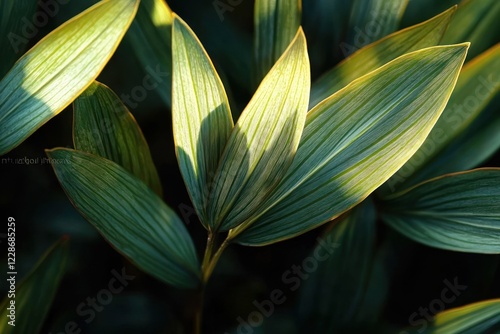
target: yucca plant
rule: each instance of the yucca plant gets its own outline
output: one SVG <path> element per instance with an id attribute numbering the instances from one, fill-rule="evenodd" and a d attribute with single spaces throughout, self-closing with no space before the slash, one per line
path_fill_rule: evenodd
<path id="1" fill-rule="evenodd" d="M 181 218 L 161 197 L 179 190 L 164 187 L 143 133 L 131 112 L 112 89 L 95 80 L 129 27 L 138 7 L 138 1 L 104 0 L 53 31 L 20 58 L 0 83 L 0 147 L 4 155 L 73 101 L 73 147 L 46 150 L 60 184 L 76 209 L 114 248 L 138 268 L 162 282 L 185 291 L 191 309 L 185 326 L 170 325 L 165 331 L 202 333 L 203 312 L 211 303 L 211 277 L 231 245 L 266 246 L 296 237 L 326 224 L 309 256 L 279 275 L 285 288 L 270 289 L 267 299 L 253 302 L 251 311 L 240 314 L 231 323 L 233 333 L 330 333 L 365 332 L 488 333 L 500 329 L 500 299 L 491 299 L 449 310 L 441 292 L 437 312 L 409 314 L 408 323 L 394 324 L 384 314 L 399 261 L 412 258 L 400 235 L 430 247 L 457 252 L 493 254 L 500 253 L 500 168 L 476 168 L 500 147 L 496 98 L 500 85 L 498 35 L 492 40 L 484 36 L 500 16 L 500 7 L 496 1 L 467 0 L 425 21 L 396 32 L 409 1 L 314 1 L 308 4 L 290 0 L 256 0 L 254 8 L 254 45 L 252 75 L 235 72 L 221 74 L 193 30 L 161 0 L 143 0 L 128 36 L 139 62 L 145 67 L 158 67 L 173 77 L 154 86 L 162 100 L 171 110 L 175 155 L 194 210 L 207 236 L 204 253 L 200 251 Z M 19 331 L 2 318 L 3 332 L 36 333 L 41 328 L 50 303 L 37 305 L 39 289 L 52 299 L 65 267 L 65 242 L 60 241 L 19 287 L 23 301 L 18 310 L 18 320 L 42 309 L 35 322 Z M 227 82 L 234 82 L 253 94 L 239 114 L 240 102 L 229 92 Z M 296 304 L 280 313 L 279 306 L 300 287 Z M 219 17 L 240 4 L 212 3 Z M 458 295 L 462 286 L 452 276 L 445 284 Z"/>

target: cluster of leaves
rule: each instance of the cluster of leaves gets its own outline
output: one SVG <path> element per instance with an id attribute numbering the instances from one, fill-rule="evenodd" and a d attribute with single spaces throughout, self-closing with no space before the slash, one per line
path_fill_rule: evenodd
<path id="1" fill-rule="evenodd" d="M 194 289 L 205 285 L 225 248 L 232 243 L 259 247 L 295 237 L 329 222 L 335 223 L 323 236 L 335 239 L 341 247 L 312 274 L 301 294 L 298 312 L 301 325 L 314 323 L 314 333 L 334 332 L 378 323 L 390 278 L 386 271 L 385 254 L 376 243 L 377 218 L 406 237 L 432 247 L 461 252 L 500 254 L 500 169 L 494 168 L 471 169 L 482 163 L 499 148 L 497 111 L 486 108 L 499 91 L 500 46 L 482 42 L 483 32 L 493 28 L 500 8 L 496 1 L 469 0 L 417 25 L 396 32 L 408 1 L 371 1 L 369 8 L 360 0 L 346 6 L 340 1 L 318 1 L 304 14 L 299 1 L 255 1 L 255 70 L 252 82 L 260 84 L 235 123 L 225 87 L 203 46 L 189 26 L 161 0 L 143 1 L 140 7 L 138 0 L 105 0 L 57 28 L 21 57 L 0 82 L 0 154 L 7 153 L 74 101 L 74 149 L 58 148 L 47 151 L 62 187 L 76 208 L 114 248 L 144 271 L 173 287 Z M 180 217 L 161 199 L 163 190 L 145 138 L 131 113 L 111 89 L 95 81 L 138 13 L 129 33 L 140 61 L 146 66 L 157 64 L 172 75 L 172 82 L 162 82 L 157 88 L 163 101 L 172 109 L 173 132 L 179 166 L 194 207 L 208 235 L 205 255 L 200 262 L 194 243 Z M 429 333 L 483 332 L 498 325 L 500 300 L 491 300 L 438 314 L 429 328 Z M 307 49 L 306 35 L 335 39 L 346 30 L 350 55 L 311 84 L 311 63 L 326 50 Z M 52 299 L 64 268 L 64 242 L 60 242 L 24 281 L 21 296 L 29 301 L 34 282 L 55 275 L 43 291 Z M 354 51 L 356 28 L 368 26 L 370 14 L 383 19 L 372 43 Z M 319 19 L 317 29 L 324 30 L 332 12 L 350 14 L 345 26 L 328 27 L 328 33 L 314 33 L 300 27 L 301 20 Z M 19 306 L 19 318 L 40 308 L 39 319 L 26 333 L 37 331 L 50 304 L 25 303 Z M 5 331 L 16 330 L 1 323 Z M 465 63 L 470 42 L 469 60 Z"/>

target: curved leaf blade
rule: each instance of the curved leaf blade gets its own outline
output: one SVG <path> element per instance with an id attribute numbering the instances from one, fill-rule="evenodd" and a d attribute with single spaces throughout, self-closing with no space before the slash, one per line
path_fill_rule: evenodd
<path id="1" fill-rule="evenodd" d="M 171 93 L 172 89 L 171 80 L 172 71 L 171 36 L 171 28 L 173 20 L 173 13 L 164 0 L 141 0 L 136 17 L 129 30 L 127 37 L 130 41 L 133 47 L 136 56 L 146 71 L 154 71 L 161 74 L 165 77 L 158 81 L 155 90 L 167 106 L 171 107 Z"/>
<path id="2" fill-rule="evenodd" d="M 254 19 L 255 31 L 254 44 L 255 66 L 255 82 L 257 83 L 261 81 L 281 56 L 294 38 L 301 22 L 302 6 L 302 0 L 256 0 L 254 11 Z"/>
<path id="3" fill-rule="evenodd" d="M 162 193 L 162 186 L 147 143 L 141 130 L 133 116 L 115 93 L 106 86 L 98 82 L 94 82 L 74 101 L 74 112 L 73 137 L 75 149 L 97 155 L 115 162 L 143 181 L 161 197 Z"/>
<path id="4" fill-rule="evenodd" d="M 107 0 L 99 3 L 63 24 L 40 41 L 21 58 L 0 82 L 0 154 L 4 154 L 18 145 L 36 130 L 66 107 L 94 81 L 114 52 L 134 17 L 138 4 L 138 0 Z"/>
<path id="5" fill-rule="evenodd" d="M 249 229 L 239 236 L 237 228 L 233 232 L 237 242 L 250 245 L 264 245 L 296 236 L 331 220 L 360 202 L 390 177 L 411 157 L 424 141 L 446 105 L 455 84 L 469 44 L 452 46 L 440 46 L 421 50 L 402 56 L 352 83 L 319 104 L 308 113 L 303 135 L 292 165 L 262 210 L 260 216 L 255 218 Z"/>
<path id="6" fill-rule="evenodd" d="M 442 41 L 443 44 L 450 44 L 459 43 L 467 41 L 471 42 L 471 47 L 468 55 L 468 59 L 475 57 L 496 43 L 500 37 L 498 26 L 498 19 L 500 15 L 500 2 L 493 0 L 462 0 L 459 5 L 456 13 L 451 21 L 450 25 L 445 34 Z"/>
<path id="7" fill-rule="evenodd" d="M 331 95 L 341 89 L 354 80 L 374 70 L 388 62 L 404 54 L 424 48 L 438 45 L 456 8 L 457 7 L 453 7 L 448 10 L 426 21 L 421 23 L 394 33 L 388 36 L 362 48 L 343 61 L 335 67 L 326 73 L 313 83 L 311 91 L 310 107 L 312 107 Z"/>
<path id="8" fill-rule="evenodd" d="M 199 284 L 200 271 L 197 257 L 192 240 L 181 220 L 160 198 L 141 181 L 127 172 L 124 168 L 109 160 L 83 152 L 67 149 L 47 150 L 47 155 L 54 160 L 53 168 L 63 188 L 75 207 L 116 249 L 143 270 L 162 281 L 180 288 L 194 288 Z"/>
<path id="9" fill-rule="evenodd" d="M 500 252 L 500 168 L 484 168 L 465 172 L 450 174 L 427 181 L 401 192 L 385 197 L 381 217 L 390 226 L 411 239 L 429 246 L 443 249 L 466 252 L 491 254 Z"/>
<path id="10" fill-rule="evenodd" d="M 209 224 L 216 229 L 228 230 L 242 223 L 255 213 L 258 207 L 286 172 L 291 163 L 297 148 L 306 118 L 310 78 L 309 64 L 304 33 L 300 28 L 289 47 L 264 79 L 240 117 L 229 139 L 214 180 L 214 187 L 210 197 L 208 209 Z"/>
<path id="11" fill-rule="evenodd" d="M 22 333 L 23 334 L 35 334 L 39 333 L 49 310 L 59 285 L 67 267 L 68 247 L 68 238 L 62 238 L 51 247 L 40 259 L 33 269 L 18 285 L 16 291 L 15 299 L 11 299 L 5 298 L 0 307 L 0 332 L 6 334 Z M 16 319 L 13 326 L 8 323 L 12 320 L 7 316 L 11 313 L 8 309 L 11 300 L 15 300 Z"/>
<path id="12" fill-rule="evenodd" d="M 233 122 L 228 101 L 224 87 L 208 55 L 194 33 L 183 20 L 175 15 L 173 24 L 172 37 L 173 75 L 173 100 L 172 117 L 174 137 L 177 157 L 182 174 L 193 203 L 202 223 L 206 226 L 206 208 L 210 187 L 210 183 L 216 172 L 218 163 L 233 127 Z"/>
<path id="13" fill-rule="evenodd" d="M 495 75 L 500 72 L 500 43 L 496 46 L 465 64 L 461 72 L 456 86 L 445 110 L 422 146 L 415 154 L 387 183 L 384 192 L 393 191 L 397 189 L 404 189 L 429 179 L 446 173 L 458 171 L 454 168 L 463 163 L 455 161 L 469 158 L 460 154 L 452 159 L 441 154 L 451 144 L 478 118 L 488 104 L 500 91 L 500 82 Z"/>

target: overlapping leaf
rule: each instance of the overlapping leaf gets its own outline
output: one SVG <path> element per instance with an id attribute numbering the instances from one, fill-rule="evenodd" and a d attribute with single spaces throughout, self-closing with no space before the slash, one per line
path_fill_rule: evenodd
<path id="1" fill-rule="evenodd" d="M 63 238 L 51 247 L 47 252 L 39 261 L 31 272 L 16 286 L 15 293 L 15 297 L 11 298 L 7 296 L 1 304 L 0 332 L 4 334 L 35 334 L 39 333 L 50 308 L 58 287 L 66 269 L 67 258 L 68 254 L 68 242 L 67 238 Z M 15 321 L 10 324 L 8 323 L 12 320 L 9 316 L 12 312 L 7 308 L 11 306 L 11 301 L 15 301 L 14 308 L 14 315 Z M 9 280 L 6 284 L 10 284 Z"/>
<path id="2" fill-rule="evenodd" d="M 109 160 L 83 152 L 67 149 L 55 149 L 46 152 L 48 156 L 53 159 L 52 164 L 59 181 L 73 204 L 80 212 L 116 249 L 134 262 L 138 267 L 159 279 L 176 287 L 193 288 L 197 286 L 200 277 L 198 261 L 193 243 L 183 223 L 173 211 L 151 190 L 141 181 L 127 172 L 124 168 Z"/>
<path id="3" fill-rule="evenodd" d="M 207 211 L 210 226 L 227 230 L 242 223 L 257 211 L 260 205 L 286 172 L 295 154 L 303 128 L 307 112 L 308 95 L 310 87 L 309 63 L 307 55 L 306 42 L 301 28 L 289 47 L 264 79 L 240 117 L 229 139 L 213 182 L 214 186 Z"/>
<path id="4" fill-rule="evenodd" d="M 146 141 L 140 129 L 133 116 L 112 90 L 98 82 L 94 82 L 74 103 L 74 125 L 73 136 L 75 147 L 78 150 L 94 154 L 115 162 L 143 181 L 160 196 L 162 195 L 162 187 Z"/>
<path id="5" fill-rule="evenodd" d="M 161 73 L 163 77 L 158 80 L 154 88 L 165 103 L 171 107 L 172 65 L 171 42 L 171 27 L 173 20 L 173 14 L 167 4 L 164 0 L 141 0 L 137 15 L 127 35 L 131 42 L 136 56 L 148 74 L 156 73 L 155 77 L 158 78 L 158 73 Z"/>
<path id="6" fill-rule="evenodd" d="M 196 210 L 206 227 L 206 215 L 205 210 L 208 200 L 211 181 L 215 174 L 218 163 L 233 127 L 233 123 L 227 98 L 223 85 L 207 54 L 201 44 L 192 31 L 179 17 L 175 17 L 173 25 L 173 48 L 173 106 L 172 110 L 173 126 L 177 157 L 183 177 Z"/>
<path id="7" fill-rule="evenodd" d="M 461 72 L 455 89 L 445 110 L 422 146 L 416 153 L 387 183 L 382 191 L 387 192 L 411 186 L 442 174 L 457 171 L 456 167 L 461 164 L 455 160 L 463 160 L 469 158 L 460 154 L 456 156 L 442 155 L 443 151 L 476 119 L 492 99 L 500 90 L 500 80 L 497 80 L 497 75 L 500 71 L 500 43 L 486 52 L 467 63 Z"/>
<path id="8" fill-rule="evenodd" d="M 480 169 L 447 175 L 427 181 L 407 190 L 385 197 L 384 205 L 381 216 L 386 223 L 409 238 L 424 244 L 434 247 L 451 250 L 478 253 L 500 253 L 500 169 Z"/>
<path id="9" fill-rule="evenodd" d="M 255 55 L 255 82 L 259 83 L 264 77 L 283 53 L 294 37 L 300 25 L 301 17 L 301 0 L 256 0 L 255 5 L 254 21 L 255 29 L 254 51 Z"/>
<path id="10" fill-rule="evenodd" d="M 496 43 L 500 37 L 500 32 L 498 22 L 500 15 L 500 2 L 493 0 L 462 0 L 459 5 L 458 9 L 451 22 L 442 40 L 442 44 L 450 44 L 463 42 L 467 41 L 471 42 L 471 47 L 468 56 L 469 59 L 475 57 Z"/>
<path id="11" fill-rule="evenodd" d="M 94 81 L 115 50 L 135 15 L 139 0 L 104 0 L 64 24 L 49 34 L 23 56 L 0 82 L 0 154 L 4 154 L 18 145 L 32 133 L 67 106 Z"/>
<path id="12" fill-rule="evenodd" d="M 300 144 L 291 167 L 258 216 L 246 223 L 251 226 L 239 236 L 242 230 L 237 228 L 229 235 L 242 244 L 259 245 L 271 243 L 300 234 L 332 219 L 361 201 L 391 176 L 411 157 L 424 141 L 446 105 L 464 60 L 468 44 L 428 48 L 402 56 L 352 83 L 318 105 L 309 112 Z"/>
<path id="13" fill-rule="evenodd" d="M 327 72 L 319 79 L 313 83 L 311 91 L 310 107 L 314 106 L 321 101 L 341 89 L 354 80 L 374 70 L 388 62 L 406 53 L 437 45 L 442 37 L 455 10 L 455 6 L 429 20 L 411 27 L 402 30 L 392 34 L 374 43 L 364 47 L 343 61 L 333 69 Z"/>
<path id="14" fill-rule="evenodd" d="M 374 264 L 376 237 L 375 239 L 376 217 L 375 210 L 372 200 L 367 200 L 352 210 L 347 216 L 336 223 L 331 230 L 324 234 L 315 249 L 310 255 L 318 264 L 318 269 L 310 273 L 301 290 L 301 295 L 299 311 L 304 328 L 308 328 L 308 332 L 317 333 L 329 333 L 340 332 L 355 323 L 359 325 L 367 320 L 359 315 L 364 312 L 367 307 L 363 307 Z M 379 283 L 378 290 L 383 289 L 383 280 Z M 373 305 L 370 305 L 369 309 L 373 309 Z"/>

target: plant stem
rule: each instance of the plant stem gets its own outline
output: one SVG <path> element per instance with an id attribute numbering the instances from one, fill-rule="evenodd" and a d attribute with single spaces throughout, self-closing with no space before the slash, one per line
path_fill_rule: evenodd
<path id="1" fill-rule="evenodd" d="M 211 258 L 211 259 L 206 261 L 206 266 L 202 267 L 203 283 L 205 286 L 208 281 L 220 257 L 229 244 L 230 243 L 228 239 L 225 239 L 215 253 Z"/>

